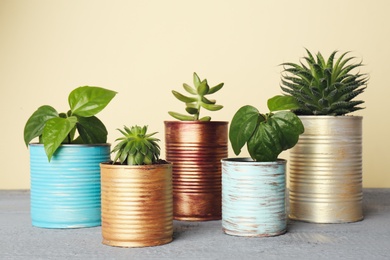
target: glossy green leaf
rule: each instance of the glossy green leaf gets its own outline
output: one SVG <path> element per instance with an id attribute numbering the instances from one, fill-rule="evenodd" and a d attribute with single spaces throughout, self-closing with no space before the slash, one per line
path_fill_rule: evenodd
<path id="1" fill-rule="evenodd" d="M 50 119 L 47 121 L 42 134 L 42 139 L 44 146 L 45 151 L 50 162 L 53 155 L 58 148 L 64 141 L 67 137 L 76 124 L 77 118 L 73 116 L 66 118 L 61 118 L 59 117 Z"/>
<path id="2" fill-rule="evenodd" d="M 274 111 L 287 110 L 294 110 L 299 108 L 300 106 L 297 100 L 292 96 L 286 96 L 278 95 L 269 99 L 267 102 L 268 109 L 272 112 Z"/>
<path id="3" fill-rule="evenodd" d="M 273 116 L 268 119 L 268 123 L 273 127 L 274 131 L 278 133 L 280 138 L 280 143 L 283 151 L 292 148 L 298 141 L 300 133 L 301 135 L 304 131 L 304 127 L 301 121 L 294 113 L 287 111 L 282 111 L 271 115 Z"/>
<path id="4" fill-rule="evenodd" d="M 279 142 L 280 140 L 278 134 L 273 127 L 266 122 L 261 122 L 251 137 L 248 141 L 247 145 L 248 151 L 252 159 L 256 161 L 263 162 L 276 161 L 278 156 L 282 151 L 281 146 Z"/>
<path id="5" fill-rule="evenodd" d="M 269 115 L 266 121 L 260 123 L 253 135 L 248 142 L 248 151 L 253 159 L 257 161 L 275 161 L 282 151 L 292 148 L 298 141 L 299 137 L 304 131 L 303 125 L 299 118 L 294 113 L 287 111 L 282 111 L 277 113 Z"/>
<path id="6" fill-rule="evenodd" d="M 76 126 L 81 138 L 85 144 L 89 144 L 106 143 L 108 133 L 105 126 L 104 125 L 96 116 L 91 116 L 93 117 L 78 117 L 78 121 L 76 125 Z"/>
<path id="7" fill-rule="evenodd" d="M 77 88 L 71 92 L 68 98 L 68 101 L 73 115 L 76 115 L 86 117 L 94 116 L 107 106 L 108 104 L 114 97 L 118 93 L 113 91 L 99 87 L 84 86 Z"/>
<path id="8" fill-rule="evenodd" d="M 46 122 L 50 119 L 54 118 L 59 117 L 58 113 L 53 107 L 45 105 L 40 107 L 31 115 L 26 124 L 24 128 L 24 141 L 26 145 L 27 146 L 34 138 L 39 137 L 42 133 Z"/>
<path id="9" fill-rule="evenodd" d="M 234 115 L 230 125 L 229 132 L 229 139 L 235 154 L 238 155 L 240 154 L 242 148 L 252 135 L 258 124 L 263 119 L 260 115 L 258 110 L 255 107 L 247 105 L 240 108 Z"/>

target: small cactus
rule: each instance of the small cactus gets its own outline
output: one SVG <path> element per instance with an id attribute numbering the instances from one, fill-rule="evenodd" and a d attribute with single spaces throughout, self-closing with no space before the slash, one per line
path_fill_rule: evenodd
<path id="1" fill-rule="evenodd" d="M 122 164 L 133 165 L 148 165 L 156 163 L 159 161 L 160 152 L 160 148 L 157 142 L 161 141 L 157 138 L 151 137 L 158 132 L 147 134 L 147 126 L 141 127 L 136 125 L 130 128 L 124 126 L 124 130 L 118 129 L 124 136 L 115 140 L 120 142 L 113 148 L 112 153 L 116 153 L 115 160 L 114 158 L 113 163 L 118 161 Z"/>

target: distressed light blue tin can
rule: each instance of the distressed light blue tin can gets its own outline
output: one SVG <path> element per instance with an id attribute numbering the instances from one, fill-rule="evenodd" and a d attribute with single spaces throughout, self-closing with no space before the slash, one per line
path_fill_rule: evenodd
<path id="1" fill-rule="evenodd" d="M 287 224 L 285 187 L 286 183 L 285 171 L 286 167 L 286 160 L 280 159 L 274 162 L 255 162 L 248 158 L 230 158 L 222 160 L 222 227 L 224 232 L 230 235 L 250 237 L 263 237 L 279 235 L 285 233 Z"/>
<path id="2" fill-rule="evenodd" d="M 100 179 L 100 163 L 105 162 L 110 160 L 110 144 L 84 145 L 61 145 L 49 163 L 42 144 L 29 144 L 30 156 L 30 166 L 31 188 L 30 202 L 32 225 L 37 227 L 48 228 L 77 228 L 98 226 L 101 225 L 101 202 Z"/>

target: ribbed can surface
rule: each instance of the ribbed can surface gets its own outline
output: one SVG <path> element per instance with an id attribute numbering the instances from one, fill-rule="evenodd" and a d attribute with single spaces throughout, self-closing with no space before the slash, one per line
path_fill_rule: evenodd
<path id="1" fill-rule="evenodd" d="M 356 116 L 299 116 L 305 127 L 305 133 L 301 135 L 298 143 L 290 152 L 290 181 L 289 190 L 290 218 L 297 220 L 319 223 L 343 223 L 363 220 L 362 202 L 362 117 Z"/>
<path id="2" fill-rule="evenodd" d="M 286 167 L 286 161 L 281 159 L 274 162 L 255 162 L 248 158 L 231 158 L 222 160 L 222 226 L 225 233 L 230 235 L 252 237 L 259 237 L 274 236 L 282 234 L 286 232 L 286 204 L 285 191 L 286 179 L 285 175 Z"/>
<path id="3" fill-rule="evenodd" d="M 180 220 L 195 221 L 217 220 L 221 219 L 221 165 L 220 160 L 227 157 L 228 153 L 228 143 L 227 134 L 228 122 L 223 122 L 213 121 L 209 122 L 193 121 L 165 121 L 165 133 L 166 155 L 167 160 L 173 163 L 173 185 L 174 207 L 174 219 Z"/>
<path id="4" fill-rule="evenodd" d="M 45 228 L 76 228 L 98 226 L 101 224 L 100 185 L 100 169 L 99 164 L 104 161 L 108 161 L 110 157 L 110 144 L 92 145 L 61 145 L 49 163 L 42 144 L 29 144 L 30 157 L 31 195 L 31 213 L 32 225 Z"/>
<path id="5" fill-rule="evenodd" d="M 171 242 L 173 238 L 173 214 L 172 181 L 172 164 L 142 165 L 138 166 L 116 165 L 102 163 L 101 166 L 102 182 L 101 180 L 102 198 L 102 228 L 103 244 L 122 247 L 141 247 L 162 245 Z"/>

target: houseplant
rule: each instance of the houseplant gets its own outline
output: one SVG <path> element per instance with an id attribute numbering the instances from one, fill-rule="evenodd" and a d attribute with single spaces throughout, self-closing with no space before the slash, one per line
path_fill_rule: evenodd
<path id="1" fill-rule="evenodd" d="M 202 108 L 211 111 L 215 111 L 220 110 L 223 106 L 217 105 L 215 100 L 209 99 L 207 96 L 217 92 L 224 86 L 223 82 L 211 88 L 206 79 L 201 80 L 195 72 L 193 76 L 194 87 L 184 83 L 183 87 L 189 95 L 183 95 L 176 91 L 172 91 L 173 95 L 179 100 L 186 104 L 186 110 L 189 115 L 173 112 L 168 113 L 180 121 L 165 121 L 165 136 L 166 154 L 167 160 L 173 163 L 173 187 L 174 209 L 174 219 L 178 220 L 197 221 L 216 220 L 221 218 L 221 169 L 220 160 L 227 157 L 228 151 L 228 137 L 227 139 L 228 122 L 222 121 L 212 121 L 210 116 L 200 116 L 200 112 Z"/>
<path id="2" fill-rule="evenodd" d="M 222 159 L 222 226 L 225 233 L 230 235 L 256 237 L 283 235 L 286 230 L 285 185 L 285 172 L 286 160 L 277 158 L 282 151 L 292 148 L 297 142 L 300 134 L 304 133 L 304 128 L 298 117 L 293 113 L 285 110 L 296 108 L 298 104 L 291 97 L 283 96 L 276 96 L 268 100 L 269 113 L 262 114 L 255 107 L 247 105 L 240 108 L 235 114 L 231 122 L 229 133 L 229 139 L 235 154 L 239 155 L 243 146 L 246 145 L 251 158 L 232 158 Z"/>
<path id="3" fill-rule="evenodd" d="M 101 163 L 101 178 L 102 228 L 103 244 L 122 247 L 140 247 L 161 245 L 171 242 L 173 234 L 172 185 L 172 164 L 163 160 L 159 159 L 160 149 L 158 143 L 159 139 L 153 137 L 155 133 L 147 134 L 147 127 L 134 126 L 130 128 L 125 126 L 123 130 L 119 130 L 124 136 L 116 140 L 119 141 L 112 151 L 116 156 L 112 162 Z"/>
<path id="4" fill-rule="evenodd" d="M 70 109 L 67 113 L 58 113 L 53 107 L 46 105 L 39 107 L 28 120 L 24 129 L 24 140 L 30 151 L 31 197 L 31 212 L 32 224 L 37 227 L 56 228 L 74 228 L 95 226 L 100 225 L 100 178 L 99 163 L 108 160 L 109 156 L 110 145 L 106 143 L 107 137 L 107 131 L 104 125 L 95 115 L 105 108 L 117 92 L 98 87 L 83 86 L 75 89 L 71 92 L 68 98 Z M 39 138 L 39 143 L 31 143 L 34 138 Z M 78 131 L 79 137 L 75 136 Z"/>
<path id="5" fill-rule="evenodd" d="M 364 101 L 353 99 L 365 91 L 368 78 L 366 74 L 354 71 L 362 66 L 361 62 L 353 62 L 355 57 L 347 57 L 347 52 L 342 54 L 336 59 L 337 51 L 332 52 L 326 61 L 319 51 L 315 56 L 307 49 L 307 55 L 300 64 L 290 63 L 283 63 L 284 68 L 281 81 L 281 87 L 284 92 L 299 102 L 299 108 L 293 110 L 301 119 L 305 127 L 305 132 L 298 143 L 290 152 L 290 191 L 289 195 L 290 209 L 290 218 L 305 221 L 319 223 L 336 223 L 353 222 L 363 219 L 362 201 L 362 116 L 346 116 L 346 114 L 362 109 L 361 105 Z"/>

